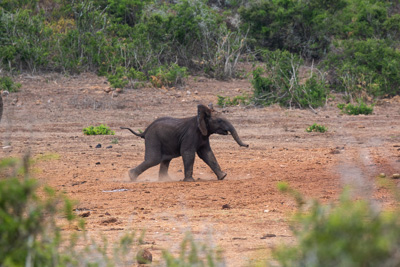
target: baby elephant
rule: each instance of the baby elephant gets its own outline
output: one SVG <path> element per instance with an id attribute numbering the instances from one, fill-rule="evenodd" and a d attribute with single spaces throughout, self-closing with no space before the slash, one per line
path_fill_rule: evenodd
<path id="1" fill-rule="evenodd" d="M 198 111 L 197 116 L 182 119 L 167 117 L 160 118 L 151 123 L 143 133 L 137 133 L 129 128 L 121 127 L 121 129 L 128 129 L 134 134 L 145 139 L 145 160 L 139 165 L 129 171 L 130 180 L 135 181 L 139 175 L 149 168 L 154 166 L 160 163 L 159 180 L 169 180 L 168 171 L 170 161 L 174 158 L 182 156 L 184 165 L 184 172 L 185 176 L 184 181 L 194 181 L 192 176 L 193 172 L 193 167 L 196 153 L 214 172 L 217 176 L 218 180 L 223 180 L 227 174 L 221 170 L 219 165 L 210 146 L 209 139 L 210 135 L 215 133 L 223 135 L 227 135 L 229 131 L 237 143 L 241 146 L 248 147 L 248 145 L 243 143 L 240 139 L 235 129 L 230 122 L 215 111 L 203 105 L 198 105 Z"/>

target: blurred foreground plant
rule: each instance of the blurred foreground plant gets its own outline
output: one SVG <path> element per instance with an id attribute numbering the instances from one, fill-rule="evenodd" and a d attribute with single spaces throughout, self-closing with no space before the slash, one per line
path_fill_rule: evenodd
<path id="1" fill-rule="evenodd" d="M 70 200 L 58 194 L 52 189 L 48 187 L 43 187 L 44 197 L 37 196 L 38 184 L 35 180 L 29 178 L 29 160 L 26 156 L 22 162 L 14 159 L 4 159 L 0 161 L 0 262 L 0 266 L 56 266 L 68 262 L 72 259 L 62 254 L 59 254 L 57 249 L 61 242 L 60 229 L 56 226 L 55 219 L 55 215 L 60 215 L 70 223 L 74 221 L 75 217 L 72 211 L 72 205 Z"/>
<path id="2" fill-rule="evenodd" d="M 48 187 L 41 187 L 36 180 L 29 178 L 29 168 L 31 161 L 28 155 L 21 160 L 7 158 L 0 160 L 0 267 L 19 266 L 131 266 L 135 264 L 136 252 L 140 250 L 139 246 L 144 244 L 144 231 L 137 237 L 134 232 L 127 232 L 114 243 L 108 244 L 107 238 L 103 237 L 103 242 L 100 243 L 88 238 L 84 226 L 84 219 L 78 220 L 73 209 L 74 203 L 63 195 Z M 163 258 L 159 260 L 161 266 L 225 266 L 222 254 L 206 245 L 201 244 L 188 234 L 181 244 L 180 256 L 175 258 L 169 250 L 163 251 Z"/>
<path id="3" fill-rule="evenodd" d="M 349 195 L 349 191 L 344 191 L 340 198 L 338 203 L 324 205 L 316 201 L 312 202 L 310 208 L 305 211 L 305 202 L 301 194 L 284 183 L 278 185 L 280 190 L 294 196 L 299 206 L 292 228 L 297 240 L 297 245 L 289 247 L 281 247 L 274 251 L 274 255 L 280 266 L 376 266 L 400 266 L 400 226 L 399 215 L 395 212 L 384 212 L 379 210 L 369 202 L 365 200 L 354 201 Z"/>

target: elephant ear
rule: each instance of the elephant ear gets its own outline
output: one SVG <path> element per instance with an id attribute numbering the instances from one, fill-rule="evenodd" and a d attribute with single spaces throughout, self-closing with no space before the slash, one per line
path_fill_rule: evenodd
<path id="1" fill-rule="evenodd" d="M 203 105 L 198 105 L 198 113 L 197 117 L 198 127 L 199 128 L 201 133 L 205 136 L 208 134 L 207 127 L 206 119 L 208 119 L 211 115 L 211 110 L 205 106 Z"/>

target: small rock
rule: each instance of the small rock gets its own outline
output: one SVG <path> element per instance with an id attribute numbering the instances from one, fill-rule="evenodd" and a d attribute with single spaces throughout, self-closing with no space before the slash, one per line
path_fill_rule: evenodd
<path id="1" fill-rule="evenodd" d="M 101 162 L 97 162 L 94 164 L 99 165 L 101 164 Z"/>
<path id="2" fill-rule="evenodd" d="M 104 224 L 114 223 L 118 221 L 117 218 L 113 217 L 110 218 L 102 221 L 101 223 Z"/>
<path id="3" fill-rule="evenodd" d="M 51 103 L 55 101 L 52 99 L 50 99 L 46 102 Z"/>
<path id="4" fill-rule="evenodd" d="M 117 88 L 115 91 L 118 93 L 122 93 L 123 89 L 121 88 Z"/>
<path id="5" fill-rule="evenodd" d="M 276 237 L 276 235 L 274 234 L 266 234 L 262 236 L 261 239 L 271 238 L 272 237 Z"/>
<path id="6" fill-rule="evenodd" d="M 139 264 L 148 264 L 152 262 L 152 256 L 151 252 L 147 249 L 143 249 L 139 250 L 136 256 L 136 259 Z"/>
<path id="7" fill-rule="evenodd" d="M 105 212 L 105 215 L 110 216 L 110 213 L 109 212 Z"/>
<path id="8" fill-rule="evenodd" d="M 378 177 L 381 178 L 386 178 L 386 174 L 384 173 L 380 173 Z"/>
<path id="9" fill-rule="evenodd" d="M 88 212 L 85 212 L 78 215 L 81 217 L 89 217 L 91 213 L 90 212 L 89 210 Z"/>
<path id="10" fill-rule="evenodd" d="M 394 179 L 399 179 L 400 178 L 400 174 L 396 173 L 397 174 L 393 174 L 392 177 Z"/>
<path id="11" fill-rule="evenodd" d="M 193 93 L 196 95 L 198 95 L 198 91 L 197 90 Z"/>
<path id="12" fill-rule="evenodd" d="M 112 145 L 110 145 L 105 148 L 109 149 L 112 148 Z"/>
<path id="13" fill-rule="evenodd" d="M 104 91 L 107 93 L 111 92 L 111 88 L 107 87 L 109 88 L 105 88 Z"/>
<path id="14" fill-rule="evenodd" d="M 228 204 L 224 204 L 222 207 L 222 209 L 231 209 L 231 206 Z"/>
<path id="15" fill-rule="evenodd" d="M 192 94 L 190 93 L 192 92 L 188 91 L 185 93 L 189 96 Z"/>
<path id="16" fill-rule="evenodd" d="M 97 144 L 95 148 L 101 148 L 101 144 L 98 144 L 98 146 Z"/>
<path id="17" fill-rule="evenodd" d="M 41 103 L 40 99 L 39 101 L 38 99 L 36 102 L 36 105 L 40 105 Z"/>

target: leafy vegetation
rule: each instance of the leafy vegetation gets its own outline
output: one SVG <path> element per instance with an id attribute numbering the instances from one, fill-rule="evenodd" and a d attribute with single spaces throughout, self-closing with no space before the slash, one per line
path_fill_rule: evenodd
<path id="1" fill-rule="evenodd" d="M 7 158 L 0 160 L 0 266 L 104 266 L 125 266 L 132 265 L 138 246 L 143 243 L 144 233 L 136 237 L 134 233 L 127 233 L 109 247 L 105 238 L 101 244 L 89 239 L 86 233 L 83 219 L 79 220 L 73 208 L 75 203 L 47 186 L 39 186 L 39 182 L 29 177 L 30 161 L 29 156 L 25 156 L 22 161 L 14 158 Z M 189 233 L 181 244 L 181 249 L 179 257 L 174 257 L 170 251 L 163 251 L 163 263 L 167 266 L 215 266 L 223 261 L 222 253 L 196 241 Z M 65 228 L 82 230 L 69 236 L 61 231 Z M 88 244 L 82 248 L 81 244 Z"/>
<path id="2" fill-rule="evenodd" d="M 117 88 L 131 87 L 138 88 L 149 82 L 158 87 L 183 85 L 189 73 L 199 73 L 220 79 L 225 79 L 240 76 L 239 63 L 243 60 L 254 60 L 266 63 L 253 71 L 254 95 L 248 103 L 260 105 L 268 105 L 274 103 L 289 107 L 312 108 L 323 106 L 330 90 L 341 91 L 356 98 L 366 94 L 376 98 L 400 94 L 400 52 L 398 48 L 400 40 L 400 3 L 396 1 L 370 0 L 259 0 L 242 1 L 181 0 L 177 1 L 134 0 L 36 1 L 7 0 L 0 3 L 0 68 L 10 72 L 21 71 L 58 71 L 66 73 L 79 73 L 85 71 L 94 71 L 107 77 L 112 87 Z M 302 71 L 307 66 L 309 71 Z"/>
<path id="3" fill-rule="evenodd" d="M 325 126 L 317 124 L 318 123 L 314 123 L 314 124 L 310 126 L 307 128 L 306 129 L 307 132 L 318 132 L 322 133 L 327 132 L 328 129 Z"/>
<path id="4" fill-rule="evenodd" d="M 102 124 L 101 125 L 94 127 L 96 126 L 90 126 L 83 129 L 83 133 L 86 135 L 113 135 L 116 133 L 107 126 Z"/>
<path id="5" fill-rule="evenodd" d="M 296 200 L 299 206 L 292 229 L 297 239 L 297 245 L 279 248 L 274 252 L 274 256 L 281 266 L 398 266 L 400 262 L 398 255 L 400 232 L 399 217 L 397 212 L 386 212 L 378 211 L 374 205 L 365 200 L 353 200 L 345 190 L 338 203 L 325 205 L 313 200 L 306 212 L 304 209 L 306 201 L 298 192 L 290 188 L 287 184 L 281 183 L 279 187 L 281 191 L 290 193 Z"/>
<path id="6" fill-rule="evenodd" d="M 233 98 L 217 95 L 218 99 L 217 101 L 217 105 L 221 107 L 231 106 L 242 105 L 248 105 L 251 103 L 251 99 L 247 94 L 243 94 L 243 95 L 233 97 Z"/>
<path id="7" fill-rule="evenodd" d="M 358 105 L 354 105 L 350 103 L 348 104 L 338 104 L 338 108 L 341 109 L 344 114 L 353 115 L 358 115 L 362 114 L 367 115 L 372 114 L 373 110 L 373 105 L 369 105 L 365 104 L 362 100 L 358 100 Z"/>
<path id="8" fill-rule="evenodd" d="M 55 216 L 63 216 L 70 224 L 74 221 L 75 217 L 72 211 L 72 202 L 66 198 L 59 195 L 52 189 L 48 187 L 44 187 L 44 197 L 39 198 L 36 192 L 38 188 L 38 183 L 34 180 L 29 178 L 29 160 L 27 156 L 22 163 L 14 159 L 4 159 L 0 161 L 0 172 L 3 178 L 0 181 L 0 252 L 0 264 L 3 266 L 21 266 L 25 265 L 38 266 L 46 266 L 70 263 L 73 259 L 65 254 L 60 254 L 55 250 L 61 243 L 61 233 L 59 228 L 55 224 Z M 17 178 L 17 174 L 26 178 Z"/>
<path id="9" fill-rule="evenodd" d="M 264 105 L 269 105 L 277 102 L 283 106 L 293 107 L 307 107 L 316 108 L 324 105 L 328 94 L 328 91 L 324 81 L 324 77 L 318 72 L 312 69 L 310 70 L 309 77 L 306 77 L 306 81 L 302 82 L 299 76 L 299 70 L 302 65 L 302 59 L 297 56 L 286 51 L 277 50 L 272 52 L 267 50 L 263 53 L 265 63 L 263 67 L 259 67 L 254 70 L 252 83 L 254 88 L 254 99 L 257 104 Z"/>
<path id="10" fill-rule="evenodd" d="M 11 78 L 7 76 L 2 76 L 4 77 L 0 77 L 0 90 L 5 90 L 10 92 L 14 92 L 18 91 L 18 90 L 22 85 L 19 83 L 15 83 L 12 78 Z"/>

